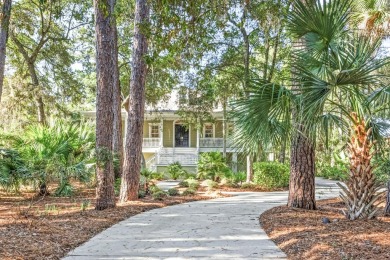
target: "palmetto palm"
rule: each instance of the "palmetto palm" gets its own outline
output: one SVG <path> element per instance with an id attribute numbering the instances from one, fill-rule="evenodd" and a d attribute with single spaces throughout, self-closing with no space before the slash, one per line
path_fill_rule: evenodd
<path id="1" fill-rule="evenodd" d="M 365 33 L 380 37 L 384 35 L 389 35 L 390 23 L 390 5 L 388 0 L 355 0 L 352 6 L 352 10 L 353 14 L 352 17 L 353 22 L 355 22 L 359 29 L 364 31 Z"/>
<path id="2" fill-rule="evenodd" d="M 371 102 L 369 97 L 370 89 L 380 87 L 382 76 L 377 73 L 378 69 L 386 64 L 386 60 L 376 59 L 375 55 L 380 43 L 371 39 L 356 35 L 349 30 L 351 16 L 350 9 L 352 1 L 335 0 L 325 3 L 318 1 L 295 1 L 293 10 L 289 16 L 289 29 L 296 40 L 296 47 L 292 57 L 292 78 L 290 86 L 283 86 L 267 82 L 254 82 L 249 98 L 238 101 L 236 105 L 237 125 L 240 133 L 239 137 L 243 143 L 250 143 L 258 139 L 271 140 L 269 121 L 277 121 L 289 127 L 293 137 L 306 138 L 313 143 L 318 136 L 327 136 L 331 128 L 348 129 L 348 119 L 351 119 L 351 112 L 356 112 L 363 117 L 374 114 L 370 109 Z M 310 181 L 313 186 L 314 172 L 309 174 L 291 172 L 290 183 L 290 197 L 304 200 L 304 183 Z M 296 138 L 292 138 L 292 151 L 297 148 Z M 287 120 L 292 113 L 295 124 L 288 124 Z M 377 91 L 376 96 L 381 97 L 383 92 Z"/>

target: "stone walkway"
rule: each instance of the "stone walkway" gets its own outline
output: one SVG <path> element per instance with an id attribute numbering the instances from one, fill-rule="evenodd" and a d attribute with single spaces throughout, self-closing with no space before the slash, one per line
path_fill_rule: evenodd
<path id="1" fill-rule="evenodd" d="M 241 192 L 232 197 L 187 203 L 149 211 L 132 217 L 113 226 L 94 237 L 83 245 L 70 252 L 65 260 L 76 259 L 191 259 L 265 259 L 286 258 L 285 254 L 269 239 L 259 224 L 258 218 L 261 213 L 273 207 L 285 204 L 287 199 L 287 192 Z M 339 190 L 333 181 L 328 181 L 317 179 L 317 198 L 322 199 L 337 196 Z"/>

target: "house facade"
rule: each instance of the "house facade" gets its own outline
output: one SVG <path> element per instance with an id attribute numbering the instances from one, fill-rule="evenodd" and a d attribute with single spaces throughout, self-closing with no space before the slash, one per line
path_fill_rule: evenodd
<path id="1" fill-rule="evenodd" d="M 213 122 L 205 123 L 200 128 L 193 125 L 189 125 L 183 122 L 175 110 L 171 111 L 166 111 L 147 113 L 145 117 L 143 132 L 143 154 L 145 159 L 146 167 L 159 172 L 164 171 L 168 165 L 175 162 L 179 162 L 188 172 L 195 172 L 200 153 L 214 151 L 223 153 L 224 147 L 223 124 L 223 113 L 216 111 L 212 113 L 214 119 Z M 232 144 L 229 138 L 229 129 L 232 129 L 232 124 L 227 122 L 226 151 L 227 156 L 232 165 L 233 170 L 237 172 L 237 164 L 238 150 Z"/>
<path id="2" fill-rule="evenodd" d="M 142 150 L 145 163 L 147 168 L 159 172 L 163 172 L 170 163 L 178 162 L 189 172 L 196 172 L 198 159 L 201 153 L 208 152 L 224 152 L 223 121 L 223 112 L 221 106 L 215 106 L 215 109 L 210 113 L 214 121 L 204 123 L 202 127 L 198 127 L 194 124 L 186 124 L 178 114 L 180 97 L 178 91 L 174 91 L 168 100 L 159 102 L 157 106 L 151 107 L 146 105 L 143 132 L 143 146 Z M 237 163 L 240 153 L 238 149 L 234 147 L 229 137 L 233 128 L 233 122 L 226 122 L 226 154 L 227 160 L 233 171 L 241 170 L 245 170 L 245 167 Z M 127 127 L 126 112 L 122 111 L 123 127 L 123 132 L 125 137 L 125 130 Z M 95 118 L 95 111 L 83 112 L 86 117 Z"/>

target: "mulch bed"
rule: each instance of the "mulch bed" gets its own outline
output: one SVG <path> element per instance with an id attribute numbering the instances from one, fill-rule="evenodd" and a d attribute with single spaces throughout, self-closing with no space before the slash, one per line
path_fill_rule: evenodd
<path id="1" fill-rule="evenodd" d="M 59 259 L 67 254 L 66 253 L 85 242 L 95 235 L 114 224 L 127 218 L 146 211 L 171 205 L 193 201 L 200 200 L 210 199 L 210 197 L 197 195 L 185 197 L 184 196 L 172 197 L 167 198 L 162 201 L 155 201 L 149 197 L 136 201 L 126 203 L 115 208 L 102 211 L 94 211 L 94 205 L 95 189 L 83 189 L 83 192 L 71 198 L 58 198 L 50 196 L 42 198 L 34 198 L 32 193 L 23 193 L 18 196 L 0 193 L 0 259 Z M 82 209 L 82 204 L 84 204 L 84 209 Z"/>
<path id="2" fill-rule="evenodd" d="M 390 259 L 390 218 L 381 215 L 372 220 L 361 220 L 351 221 L 346 219 L 342 213 L 344 206 L 340 199 L 319 200 L 317 204 L 318 210 L 314 211 L 299 209 L 294 209 L 283 206 L 273 208 L 263 213 L 260 217 L 260 223 L 270 238 L 288 255 L 289 259 Z M 328 218 L 331 223 L 324 224 L 322 218 Z"/>

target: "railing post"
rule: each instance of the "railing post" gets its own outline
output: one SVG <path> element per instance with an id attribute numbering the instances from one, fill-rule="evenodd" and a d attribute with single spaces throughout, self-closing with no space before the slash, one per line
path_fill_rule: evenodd
<path id="1" fill-rule="evenodd" d="M 233 162 L 232 168 L 233 172 L 237 172 L 237 154 L 236 152 L 232 154 L 232 164 Z"/>
<path id="2" fill-rule="evenodd" d="M 164 134 L 163 129 L 163 119 L 161 119 L 160 122 L 160 142 L 159 146 L 162 147 L 163 147 L 163 132 Z"/>
<path id="3" fill-rule="evenodd" d="M 200 143 L 200 131 L 199 127 L 200 129 L 199 122 L 199 117 L 197 120 L 197 144 L 196 142 L 197 153 L 199 153 Z"/>

